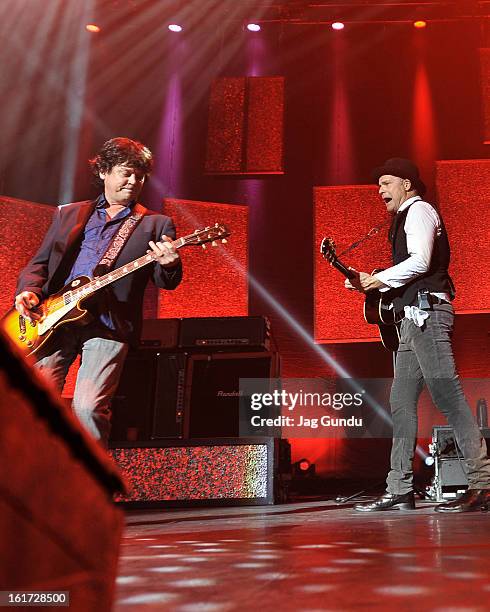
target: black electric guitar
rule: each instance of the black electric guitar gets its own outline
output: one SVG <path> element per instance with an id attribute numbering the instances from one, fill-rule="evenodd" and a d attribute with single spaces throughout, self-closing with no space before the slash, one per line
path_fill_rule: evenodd
<path id="1" fill-rule="evenodd" d="M 399 321 L 403 318 L 403 314 L 397 314 L 390 300 L 389 292 L 381 292 L 378 290 L 373 290 L 365 293 L 364 313 L 364 317 L 367 323 L 377 325 L 383 346 L 389 350 L 396 351 L 398 348 L 400 338 L 399 333 Z M 352 279 L 356 277 L 356 273 L 341 262 L 336 256 L 335 245 L 334 241 L 328 237 L 324 237 L 321 243 L 321 254 L 329 263 L 348 279 Z M 373 273 L 381 270 L 374 270 Z"/>
<path id="2" fill-rule="evenodd" d="M 14 309 L 8 312 L 0 323 L 0 327 L 19 349 L 26 355 L 41 353 L 41 349 L 45 349 L 57 328 L 71 324 L 84 324 L 92 318 L 83 306 L 83 302 L 100 290 L 121 278 L 134 272 L 145 266 L 154 262 L 157 256 L 153 251 L 149 252 L 127 264 L 94 279 L 87 276 L 81 276 L 73 280 L 56 293 L 43 300 L 34 310 L 42 317 L 36 321 L 31 321 L 20 314 Z M 190 234 L 172 241 L 172 245 L 177 249 L 186 246 L 204 246 L 211 242 L 214 247 L 218 240 L 225 242 L 230 233 L 226 226 L 217 223 L 213 226 L 197 230 Z"/>

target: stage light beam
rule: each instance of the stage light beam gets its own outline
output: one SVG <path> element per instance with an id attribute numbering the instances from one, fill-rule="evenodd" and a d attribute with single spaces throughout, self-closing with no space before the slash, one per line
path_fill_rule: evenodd
<path id="1" fill-rule="evenodd" d="M 345 24 L 341 22 L 333 22 L 331 25 L 332 29 L 339 31 L 345 28 Z"/>
<path id="2" fill-rule="evenodd" d="M 168 30 L 172 31 L 173 32 L 180 32 L 184 29 L 183 28 L 181 25 L 177 24 L 172 24 L 168 25 Z"/>
<path id="3" fill-rule="evenodd" d="M 259 24 L 253 23 L 248 23 L 247 26 L 246 26 L 249 31 L 254 32 L 258 32 L 261 30 L 261 26 Z"/>

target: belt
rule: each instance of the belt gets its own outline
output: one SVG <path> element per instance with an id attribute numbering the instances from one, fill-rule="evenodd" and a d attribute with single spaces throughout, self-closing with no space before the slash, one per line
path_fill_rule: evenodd
<path id="1" fill-rule="evenodd" d="M 441 298 L 437 296 L 431 295 L 431 296 L 430 300 L 432 305 L 446 305 L 450 304 L 450 302 Z"/>

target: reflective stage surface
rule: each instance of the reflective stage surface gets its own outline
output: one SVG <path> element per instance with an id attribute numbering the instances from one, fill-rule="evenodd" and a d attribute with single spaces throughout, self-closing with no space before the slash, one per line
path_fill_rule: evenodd
<path id="1" fill-rule="evenodd" d="M 244 610 L 262 611 L 296 610 L 305 612 L 361 609 L 370 610 L 427 610 L 444 612 L 485 611 L 490 609 L 490 513 L 479 512 L 455 515 L 434 514 L 433 503 L 417 501 L 417 511 L 403 513 L 398 510 L 365 515 L 354 511 L 351 505 L 338 506 L 328 500 L 263 507 L 244 507 L 128 512 L 126 533 L 122 544 L 115 610 L 174 610 L 178 612 Z"/>

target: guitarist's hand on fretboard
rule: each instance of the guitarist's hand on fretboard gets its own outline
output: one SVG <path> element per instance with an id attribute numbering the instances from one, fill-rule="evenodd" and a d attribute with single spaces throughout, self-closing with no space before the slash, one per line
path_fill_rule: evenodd
<path id="1" fill-rule="evenodd" d="M 347 289 L 352 290 L 356 290 L 363 293 L 366 293 L 386 286 L 374 276 L 363 272 L 359 272 L 351 268 L 348 269 L 356 274 L 356 276 L 350 279 L 346 279 L 344 284 Z"/>
<path id="2" fill-rule="evenodd" d="M 366 292 L 362 286 L 361 279 L 361 275 L 365 275 L 365 273 L 359 272 L 350 266 L 348 271 L 352 274 L 351 278 L 346 278 L 344 284 L 345 288 L 351 291 L 357 291 L 362 293 Z"/>
<path id="3" fill-rule="evenodd" d="M 171 239 L 163 234 L 161 241 L 156 242 L 150 241 L 149 244 L 152 251 L 157 255 L 156 262 L 166 268 L 175 266 L 180 257 Z"/>
<path id="4" fill-rule="evenodd" d="M 360 286 L 362 287 L 362 291 L 366 293 L 375 290 L 377 290 L 387 286 L 376 277 L 376 276 L 362 272 L 359 272 L 359 278 Z"/>

